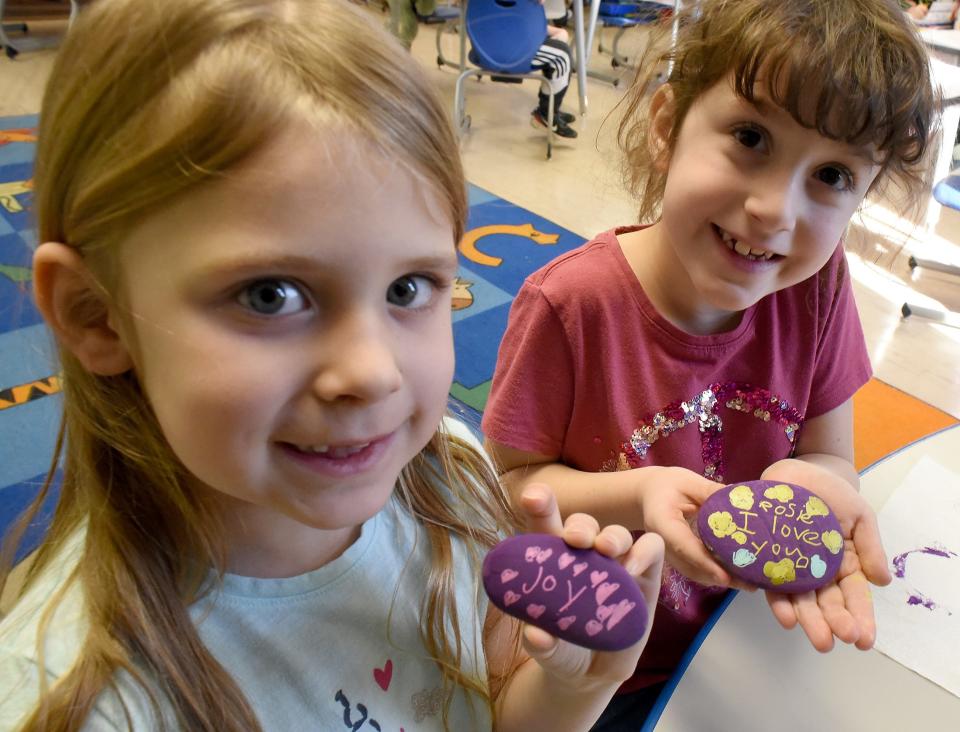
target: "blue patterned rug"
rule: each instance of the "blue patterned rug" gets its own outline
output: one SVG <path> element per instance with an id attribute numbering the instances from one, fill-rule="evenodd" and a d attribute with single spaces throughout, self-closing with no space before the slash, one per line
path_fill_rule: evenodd
<path id="1" fill-rule="evenodd" d="M 30 210 L 32 197 L 30 184 L 37 120 L 36 116 L 0 118 L 0 535 L 33 498 L 49 467 L 59 418 L 60 390 L 51 339 L 30 297 L 30 260 L 36 242 Z M 580 245 L 583 240 L 571 232 L 479 188 L 469 186 L 470 212 L 467 232 L 459 247 L 461 267 L 454 294 L 453 315 L 457 363 L 451 401 L 454 410 L 476 426 L 485 404 L 496 359 L 498 345 L 506 325 L 510 303 L 526 276 L 561 253 Z M 49 518 L 46 514 L 33 529 L 21 554 L 38 541 Z"/>

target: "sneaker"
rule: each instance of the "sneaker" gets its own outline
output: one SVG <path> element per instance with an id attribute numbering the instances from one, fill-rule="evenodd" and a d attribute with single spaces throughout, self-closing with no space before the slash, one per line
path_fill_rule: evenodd
<path id="1" fill-rule="evenodd" d="M 576 121 L 576 115 L 568 112 L 560 111 L 555 111 L 555 119 L 557 119 L 561 122 L 567 125 L 570 125 Z M 537 112 L 539 108 L 538 108 L 533 111 Z M 545 115 L 543 115 L 545 119 Z"/>
<path id="2" fill-rule="evenodd" d="M 573 139 L 577 137 L 577 132 L 560 118 L 555 118 L 553 132 L 558 136 L 569 139 Z M 531 116 L 531 125 L 536 128 L 540 128 L 547 129 L 547 121 L 545 117 L 541 115 L 540 110 L 534 110 Z"/>

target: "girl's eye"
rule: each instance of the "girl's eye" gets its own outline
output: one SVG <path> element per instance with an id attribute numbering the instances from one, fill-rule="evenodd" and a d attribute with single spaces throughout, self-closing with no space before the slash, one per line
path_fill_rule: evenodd
<path id="1" fill-rule="evenodd" d="M 744 127 L 734 130 L 733 135 L 737 142 L 747 148 L 754 149 L 759 147 L 763 144 L 764 140 L 763 132 L 753 127 Z"/>
<path id="2" fill-rule="evenodd" d="M 248 285 L 239 293 L 238 300 L 242 306 L 251 310 L 260 315 L 287 315 L 302 311 L 307 305 L 306 300 L 298 286 L 289 281 L 276 279 L 262 279 Z"/>
<path id="3" fill-rule="evenodd" d="M 387 292 L 387 301 L 396 306 L 409 309 L 416 309 L 426 306 L 432 298 L 434 290 L 434 283 L 427 277 L 415 275 L 405 275 L 393 281 L 389 286 Z"/>
<path id="4" fill-rule="evenodd" d="M 853 176 L 849 171 L 841 167 L 831 165 L 819 169 L 815 174 L 816 178 L 820 181 L 833 189 L 842 191 L 851 190 L 856 187 Z"/>

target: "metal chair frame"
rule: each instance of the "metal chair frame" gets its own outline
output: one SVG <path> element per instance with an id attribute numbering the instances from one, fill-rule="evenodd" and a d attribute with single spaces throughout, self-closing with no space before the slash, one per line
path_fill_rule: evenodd
<path id="1" fill-rule="evenodd" d="M 542 74 L 528 65 L 528 70 L 517 70 L 518 63 L 514 60 L 500 68 L 482 66 L 480 49 L 474 39 L 474 49 L 470 55 L 475 67 L 467 68 L 463 64 L 455 85 L 454 120 L 462 137 L 468 132 L 471 126 L 471 118 L 466 113 L 465 80 L 475 76 L 478 80 L 485 76 L 495 79 L 522 81 L 527 78 L 542 82 Z M 464 47 L 466 35 L 477 38 L 471 31 L 470 9 L 465 0 L 461 0 L 461 22 L 463 26 L 461 36 L 461 58 L 464 59 Z M 554 100 L 551 94 L 548 105 L 547 128 L 547 160 L 551 159 L 554 139 Z M 438 65 L 444 60 L 440 51 L 440 33 L 438 30 Z M 544 15 L 543 20 L 543 38 L 546 38 L 546 20 Z M 497 16 L 481 16 L 480 21 L 485 22 Z M 497 5 L 504 7 L 507 3 L 494 0 Z M 497 38 L 493 45 L 496 46 L 501 39 Z M 515 0 L 515 2 L 529 2 L 529 0 Z M 514 28 L 523 30 L 524 26 L 516 26 Z M 534 51 L 540 46 L 540 40 Z M 544 12 L 540 6 L 539 13 Z M 483 54 L 489 53 L 484 49 Z"/>
<path id="2" fill-rule="evenodd" d="M 29 33 L 28 23 L 24 22 L 4 23 L 0 22 L 0 43 L 7 57 L 12 60 L 20 53 L 20 50 L 11 40 L 7 34 L 9 32 L 14 32 L 21 33 L 25 35 Z M 77 0 L 70 0 L 70 12 L 68 22 L 72 23 L 80 9 Z M 0 0 L 0 21 L 2 21 L 5 9 L 6 0 Z"/>

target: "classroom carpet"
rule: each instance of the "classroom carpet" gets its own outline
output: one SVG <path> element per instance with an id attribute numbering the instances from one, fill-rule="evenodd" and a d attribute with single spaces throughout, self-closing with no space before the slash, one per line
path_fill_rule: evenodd
<path id="1" fill-rule="evenodd" d="M 30 297 L 30 257 L 36 242 L 31 215 L 31 169 L 36 144 L 36 116 L 0 118 L 0 536 L 33 498 L 49 468 L 60 413 L 60 386 L 52 342 Z M 460 268 L 453 295 L 453 324 L 457 363 L 450 397 L 453 410 L 477 426 L 489 392 L 499 342 L 506 326 L 510 304 L 526 276 L 562 253 L 578 246 L 585 241 L 574 233 L 471 184 L 469 191 L 470 210 L 467 231 L 459 246 Z M 957 422 L 953 417 L 875 379 L 855 395 L 855 440 L 857 468 L 862 469 L 911 442 Z M 50 514 L 49 504 L 28 534 L 20 555 L 30 550 L 41 536 Z"/>

